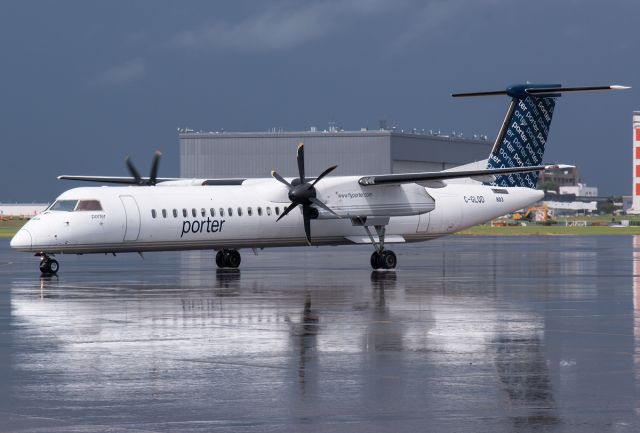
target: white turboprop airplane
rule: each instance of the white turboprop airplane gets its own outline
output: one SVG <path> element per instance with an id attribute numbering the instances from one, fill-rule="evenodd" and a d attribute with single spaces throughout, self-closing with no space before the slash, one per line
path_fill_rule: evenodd
<path id="1" fill-rule="evenodd" d="M 207 249 L 216 250 L 217 267 L 238 267 L 242 259 L 237 249 L 313 245 L 370 244 L 375 248 L 370 260 L 372 268 L 394 269 L 397 263 L 396 255 L 386 247 L 391 243 L 423 241 L 455 232 L 528 206 L 542 199 L 543 192 L 535 189 L 539 171 L 551 166 L 540 165 L 556 100 L 563 92 L 622 89 L 622 86 L 608 86 L 564 88 L 557 84 L 526 84 L 512 86 L 503 91 L 457 94 L 452 96 L 508 95 L 513 99 L 488 159 L 439 172 L 325 177 L 337 167 L 331 166 L 314 179 L 305 176 L 303 143 L 297 148 L 298 178 L 285 179 L 273 170 L 271 178 L 241 179 L 199 179 L 157 178 L 160 153 L 156 152 L 149 177 L 143 179 L 127 157 L 126 162 L 133 177 L 59 176 L 64 179 L 123 184 L 130 186 L 74 188 L 63 193 L 43 212 L 26 223 L 11 240 L 11 247 L 20 251 L 34 252 L 40 259 L 40 269 L 43 274 L 56 274 L 60 268 L 54 254 L 111 253 Z M 453 183 L 466 177 L 466 183 Z"/>

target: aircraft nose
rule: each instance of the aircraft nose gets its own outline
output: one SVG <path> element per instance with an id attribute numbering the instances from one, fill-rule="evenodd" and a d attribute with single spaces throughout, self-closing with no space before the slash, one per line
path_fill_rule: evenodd
<path id="1" fill-rule="evenodd" d="M 32 244 L 32 237 L 30 232 L 22 227 L 10 241 L 10 246 L 15 249 L 31 248 Z"/>

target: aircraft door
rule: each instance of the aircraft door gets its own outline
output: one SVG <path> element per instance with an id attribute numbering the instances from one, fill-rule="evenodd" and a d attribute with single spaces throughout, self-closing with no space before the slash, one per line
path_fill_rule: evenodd
<path id="1" fill-rule="evenodd" d="M 123 205 L 125 212 L 126 225 L 125 226 L 124 241 L 133 241 L 137 240 L 140 232 L 140 213 L 138 205 L 133 196 L 127 195 L 119 197 Z"/>

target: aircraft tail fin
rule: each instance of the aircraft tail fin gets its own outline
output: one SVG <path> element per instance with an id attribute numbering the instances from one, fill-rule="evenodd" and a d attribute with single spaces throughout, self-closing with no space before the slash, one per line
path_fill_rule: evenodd
<path id="1" fill-rule="evenodd" d="M 487 169 L 534 166 L 541 165 L 557 98 L 563 93 L 568 92 L 627 89 L 628 87 L 614 85 L 610 86 L 575 87 L 567 88 L 557 84 L 521 84 L 511 86 L 503 91 L 464 93 L 452 94 L 456 97 L 507 95 L 512 98 L 510 105 L 488 159 Z M 538 172 L 529 172 L 504 175 L 498 175 L 492 185 L 506 187 L 519 186 L 523 187 L 536 188 L 538 177 Z"/>

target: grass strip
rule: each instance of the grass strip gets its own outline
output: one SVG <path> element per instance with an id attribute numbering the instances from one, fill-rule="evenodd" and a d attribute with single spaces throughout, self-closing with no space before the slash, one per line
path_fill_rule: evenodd
<path id="1" fill-rule="evenodd" d="M 625 227 L 591 226 L 582 227 L 552 226 L 544 226 L 540 225 L 493 227 L 486 225 L 478 225 L 457 233 L 457 235 L 472 236 L 507 236 L 560 235 L 587 236 L 604 235 L 640 235 L 640 226 Z"/>

